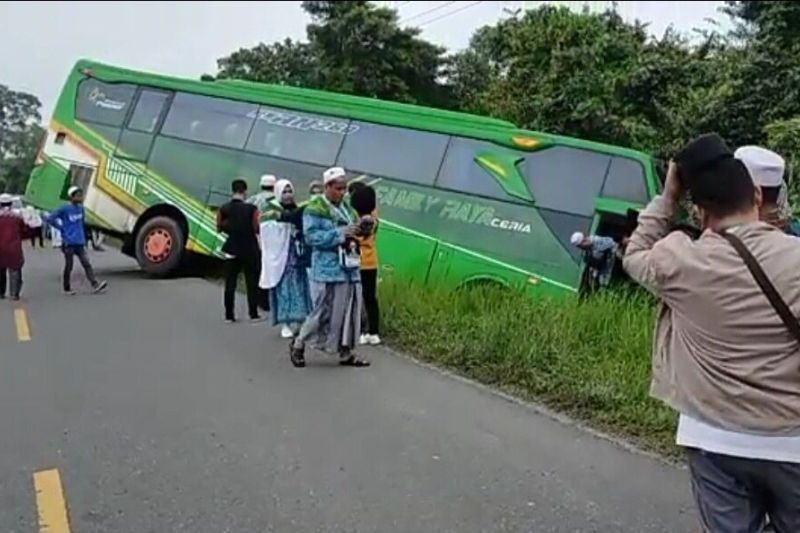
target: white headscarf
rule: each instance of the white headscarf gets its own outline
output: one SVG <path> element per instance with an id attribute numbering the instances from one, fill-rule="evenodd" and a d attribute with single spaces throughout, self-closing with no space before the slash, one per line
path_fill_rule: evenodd
<path id="1" fill-rule="evenodd" d="M 287 223 L 283 223 L 272 220 L 268 220 L 261 223 L 260 230 L 260 237 L 262 253 L 262 266 L 259 284 L 260 288 L 269 289 L 274 288 L 280 281 L 285 270 L 289 252 L 292 230 L 292 226 Z M 295 188 L 289 180 L 282 179 L 275 182 L 275 202 L 280 203 L 284 191 L 288 187 Z"/>
<path id="2" fill-rule="evenodd" d="M 275 184 L 275 198 L 279 204 L 282 200 L 284 191 L 287 187 L 291 187 L 292 191 L 296 191 L 293 185 L 288 179 L 280 179 Z"/>

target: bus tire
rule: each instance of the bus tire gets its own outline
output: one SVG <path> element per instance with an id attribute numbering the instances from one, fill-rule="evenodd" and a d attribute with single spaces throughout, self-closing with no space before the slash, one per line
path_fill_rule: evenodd
<path id="1" fill-rule="evenodd" d="M 178 222 L 169 216 L 156 216 L 146 221 L 138 231 L 135 242 L 135 256 L 140 266 L 147 274 L 158 277 L 167 276 L 179 267 L 183 257 L 186 241 L 186 237 Z"/>

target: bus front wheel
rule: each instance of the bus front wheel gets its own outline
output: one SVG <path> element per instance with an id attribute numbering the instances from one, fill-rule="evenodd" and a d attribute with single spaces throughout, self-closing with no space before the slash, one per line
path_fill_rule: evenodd
<path id="1" fill-rule="evenodd" d="M 137 233 L 135 246 L 136 258 L 142 269 L 147 273 L 154 276 L 166 276 L 175 270 L 179 265 L 183 256 L 185 245 L 185 235 L 177 221 L 167 216 L 157 216 L 144 223 Z"/>

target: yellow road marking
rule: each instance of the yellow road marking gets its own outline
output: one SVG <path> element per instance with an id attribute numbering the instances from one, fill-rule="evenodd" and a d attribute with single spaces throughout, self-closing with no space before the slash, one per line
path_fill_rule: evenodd
<path id="1" fill-rule="evenodd" d="M 34 473 L 34 484 L 36 492 L 36 498 L 38 513 L 39 529 L 40 533 L 70 533 L 70 529 L 63 489 L 58 469 L 50 469 Z"/>
<path id="2" fill-rule="evenodd" d="M 18 341 L 21 342 L 26 342 L 31 340 L 31 335 L 27 313 L 25 309 L 20 307 L 15 309 L 14 312 Z"/>

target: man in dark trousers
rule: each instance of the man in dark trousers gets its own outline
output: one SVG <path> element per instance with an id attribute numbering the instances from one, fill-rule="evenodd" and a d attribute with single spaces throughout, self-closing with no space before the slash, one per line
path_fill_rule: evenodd
<path id="1" fill-rule="evenodd" d="M 13 198 L 7 194 L 0 194 L 0 299 L 5 299 L 7 284 L 11 283 L 9 288 L 11 300 L 20 300 L 22 284 L 22 269 L 24 262 L 22 240 L 32 234 L 32 230 L 26 225 L 21 214 L 17 213 L 12 207 Z"/>
<path id="2" fill-rule="evenodd" d="M 260 320 L 258 310 L 259 237 L 260 231 L 259 212 L 256 206 L 246 202 L 247 192 L 247 185 L 244 180 L 238 179 L 232 182 L 232 199 L 221 207 L 217 215 L 217 223 L 218 231 L 226 233 L 227 239 L 221 250 L 229 256 L 225 262 L 225 285 L 224 298 L 225 320 L 230 323 L 235 322 L 235 294 L 239 275 L 243 270 L 245 278 L 249 315 L 252 322 Z"/>
<path id="3" fill-rule="evenodd" d="M 70 203 L 62 206 L 50 215 L 48 223 L 59 230 L 63 239 L 62 249 L 65 259 L 65 264 L 63 274 L 63 289 L 65 294 L 72 295 L 76 294 L 71 285 L 71 277 L 75 257 L 77 257 L 83 268 L 87 279 L 91 285 L 93 292 L 98 293 L 104 291 L 108 284 L 104 281 L 98 281 L 96 277 L 86 251 L 85 217 L 85 209 L 83 205 L 84 198 L 83 189 L 73 186 L 68 191 Z"/>

